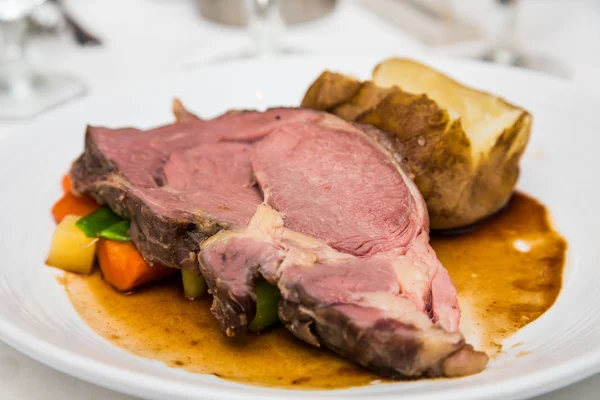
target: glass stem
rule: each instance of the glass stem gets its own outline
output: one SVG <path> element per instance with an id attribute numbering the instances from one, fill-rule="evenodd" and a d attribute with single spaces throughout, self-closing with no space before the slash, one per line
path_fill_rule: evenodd
<path id="1" fill-rule="evenodd" d="M 493 40 L 491 50 L 487 58 L 491 61 L 498 63 L 514 65 L 518 63 L 518 56 L 514 48 L 517 19 L 518 0 L 496 0 L 500 10 L 500 14 L 499 29 Z"/>
<path id="2" fill-rule="evenodd" d="M 248 13 L 248 27 L 252 36 L 258 55 L 263 55 L 274 54 L 278 52 L 278 43 L 277 38 L 281 33 L 283 24 L 282 23 L 278 7 L 277 0 L 246 0 L 246 5 Z"/>
<path id="3" fill-rule="evenodd" d="M 24 97 L 28 96 L 32 88 L 32 74 L 25 56 L 28 26 L 26 19 L 21 19 L 6 21 L 0 21 L 0 90 L 10 91 L 14 95 L 20 97 Z"/>

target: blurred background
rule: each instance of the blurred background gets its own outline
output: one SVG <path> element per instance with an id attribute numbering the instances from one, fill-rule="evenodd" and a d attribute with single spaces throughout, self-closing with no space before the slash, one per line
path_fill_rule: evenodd
<path id="1" fill-rule="evenodd" d="M 425 51 L 515 65 L 536 70 L 565 79 L 588 90 L 600 90 L 600 0 L 242 0 L 0 0 L 0 120 L 28 120 L 46 110 L 86 94 L 108 91 L 127 82 L 209 63 L 228 62 L 241 58 L 286 54 L 353 53 L 358 57 L 365 51 L 390 55 L 416 51 Z"/>

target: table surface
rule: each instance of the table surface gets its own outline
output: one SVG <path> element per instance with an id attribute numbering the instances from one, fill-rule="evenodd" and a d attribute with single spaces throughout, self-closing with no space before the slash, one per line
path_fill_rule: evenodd
<path id="1" fill-rule="evenodd" d="M 241 49 L 248 39 L 245 30 L 220 26 L 201 19 L 193 0 L 105 0 L 101 2 L 90 0 L 67 0 L 66 4 L 72 12 L 105 40 L 106 45 L 98 48 L 82 48 L 75 46 L 67 35 L 57 38 L 36 39 L 32 46 L 33 61 L 47 69 L 69 72 L 84 80 L 91 94 L 106 92 L 131 81 L 193 67 L 221 55 Z M 588 38 L 600 38 L 600 3 L 593 0 L 570 1 L 567 8 L 564 1 L 540 0 L 525 0 L 523 6 L 517 36 L 525 48 L 548 54 L 560 61 L 570 70 L 572 83 L 587 90 L 600 91 L 600 41 Z M 417 51 L 433 51 L 447 54 L 464 55 L 481 46 L 481 42 L 433 49 L 429 49 L 412 35 L 386 22 L 349 0 L 341 0 L 337 9 L 331 14 L 316 21 L 290 28 L 286 34 L 286 41 L 293 46 L 312 52 L 337 52 L 365 50 L 370 52 L 395 53 Z M 87 383 L 47 367 L 19 353 L 0 342 L 0 397 L 4 400 L 25 399 L 67 400 L 80 398 L 122 400 L 132 398 Z M 577 399 L 588 400 L 600 398 L 600 374 L 566 388 L 535 398 L 541 400 Z M 16 123 L 0 123 L 0 138 L 17 134 L 28 127 L 28 122 Z M 485 17 L 472 18 L 485 26 Z M 481 0 L 454 0 L 464 2 Z"/>

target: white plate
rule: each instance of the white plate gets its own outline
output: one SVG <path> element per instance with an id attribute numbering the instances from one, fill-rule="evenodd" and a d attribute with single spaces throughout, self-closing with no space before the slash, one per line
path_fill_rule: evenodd
<path id="1" fill-rule="evenodd" d="M 50 205 L 60 196 L 59 181 L 73 159 L 82 151 L 85 123 L 113 126 L 131 125 L 149 127 L 171 121 L 170 102 L 173 96 L 179 96 L 186 105 L 203 116 L 215 115 L 229 108 L 262 108 L 272 105 L 297 105 L 309 83 L 325 68 L 368 78 L 378 58 L 349 59 L 320 57 L 241 62 L 203 68 L 146 82 L 133 83 L 134 87 L 106 97 L 91 97 L 55 111 L 36 121 L 27 134 L 0 142 L 0 186 L 2 190 L 0 201 L 0 339 L 41 362 L 87 381 L 129 394 L 157 399 L 219 398 L 224 399 L 303 398 L 308 393 L 244 386 L 206 375 L 197 375 L 170 368 L 158 362 L 130 355 L 97 336 L 76 314 L 62 288 L 55 280 L 56 271 L 43 265 L 53 227 L 49 212 Z M 499 94 L 529 109 L 534 114 L 534 128 L 531 142 L 522 165 L 520 189 L 543 201 L 550 208 L 556 226 L 569 242 L 569 251 L 562 292 L 554 306 L 540 318 L 523 329 L 506 344 L 524 342 L 517 351 L 530 353 L 522 357 L 510 352 L 493 361 L 484 372 L 475 376 L 451 380 L 426 380 L 377 385 L 346 390 L 309 392 L 312 398 L 493 399 L 525 398 L 561 387 L 600 371 L 600 281 L 598 204 L 599 192 L 595 173 L 600 172 L 600 159 L 597 154 L 600 144 L 600 102 L 593 97 L 576 92 L 567 84 L 532 73 L 474 63 L 429 58 L 424 61 L 471 85 Z"/>

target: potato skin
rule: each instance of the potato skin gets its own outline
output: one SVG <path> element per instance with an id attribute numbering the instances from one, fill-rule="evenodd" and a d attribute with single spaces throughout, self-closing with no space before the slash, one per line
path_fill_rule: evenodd
<path id="1" fill-rule="evenodd" d="M 406 92 L 397 87 L 380 87 L 370 81 L 360 82 L 343 75 L 325 71 L 309 88 L 302 102 L 303 107 L 331 112 L 349 121 L 375 126 L 385 132 L 397 156 L 403 160 L 426 202 L 429 213 L 431 229 L 439 230 L 465 227 L 493 214 L 504 206 L 512 195 L 519 173 L 518 163 L 529 137 L 530 117 L 525 111 L 514 124 L 503 131 L 484 153 L 475 154 L 468 136 L 463 128 L 460 118 L 452 118 L 447 110 L 440 108 L 437 103 L 424 94 L 418 95 Z"/>
<path id="2" fill-rule="evenodd" d="M 360 81 L 354 79 L 334 72 L 324 71 L 307 91 L 302 102 L 302 107 L 311 108 L 321 110 L 327 110 L 345 102 L 349 99 L 352 98 L 361 85 Z"/>

